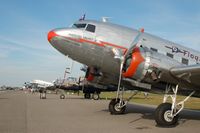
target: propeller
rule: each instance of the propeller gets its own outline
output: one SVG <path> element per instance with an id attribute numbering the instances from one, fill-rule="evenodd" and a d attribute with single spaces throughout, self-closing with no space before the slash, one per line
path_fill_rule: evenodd
<path id="1" fill-rule="evenodd" d="M 126 57 L 130 52 L 131 54 L 134 48 L 139 46 L 140 43 L 138 43 L 142 40 L 142 36 L 144 32 L 144 28 L 141 28 L 138 33 L 136 37 L 135 37 L 128 50 L 125 54 L 124 57 Z"/>
<path id="2" fill-rule="evenodd" d="M 127 52 L 123 55 L 122 52 L 119 51 L 119 49 L 113 48 L 112 51 L 114 55 L 114 56 L 115 59 L 119 59 L 120 63 L 120 71 L 118 83 L 117 97 L 118 99 L 121 84 L 122 74 L 123 67 L 125 59 L 125 58 L 128 54 L 132 53 L 133 49 L 139 45 L 139 43 L 142 39 L 142 36 L 144 32 L 144 28 L 141 28 L 138 33 L 136 37 L 134 39 L 129 48 Z"/>

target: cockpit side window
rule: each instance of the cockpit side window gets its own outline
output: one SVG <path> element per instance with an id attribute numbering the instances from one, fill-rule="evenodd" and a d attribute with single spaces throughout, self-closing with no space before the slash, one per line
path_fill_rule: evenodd
<path id="1" fill-rule="evenodd" d="M 86 31 L 93 32 L 94 34 L 96 27 L 97 26 L 90 24 L 88 24 L 86 28 Z"/>
<path id="2" fill-rule="evenodd" d="M 73 26 L 71 27 L 78 28 L 84 29 L 86 26 L 86 24 L 73 24 Z"/>

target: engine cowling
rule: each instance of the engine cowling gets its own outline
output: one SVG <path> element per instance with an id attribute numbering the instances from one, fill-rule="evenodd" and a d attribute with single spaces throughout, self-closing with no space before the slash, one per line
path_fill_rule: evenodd
<path id="1" fill-rule="evenodd" d="M 159 81 L 162 78 L 170 78 L 171 76 L 169 72 L 170 68 L 174 67 L 172 66 L 180 65 L 180 63 L 164 55 L 157 52 L 153 52 L 153 51 L 146 47 L 135 47 L 132 52 L 128 53 L 125 58 L 125 61 L 123 67 L 123 77 L 126 78 L 130 78 L 139 81 L 149 82 L 150 83 Z"/>
<path id="2" fill-rule="evenodd" d="M 94 68 L 92 67 L 88 67 L 86 72 L 85 77 L 87 81 L 93 81 L 95 76 L 94 75 Z"/>
<path id="3" fill-rule="evenodd" d="M 141 52 L 141 48 L 137 47 L 133 49 L 132 53 L 131 53 L 128 55 L 127 56 L 125 59 L 124 68 L 123 67 L 124 73 L 123 71 L 123 76 L 129 78 L 134 78 L 135 73 L 136 75 L 137 70 L 141 64 L 144 64 L 142 63 L 146 60 L 145 59 L 142 55 Z"/>
<path id="4" fill-rule="evenodd" d="M 101 78 L 103 74 L 100 72 L 98 68 L 92 67 L 88 67 L 86 71 L 85 77 L 87 81 L 92 82 L 98 82 Z"/>

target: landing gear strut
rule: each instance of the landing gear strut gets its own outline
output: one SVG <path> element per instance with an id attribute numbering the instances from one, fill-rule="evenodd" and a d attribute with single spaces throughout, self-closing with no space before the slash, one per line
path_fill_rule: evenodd
<path id="1" fill-rule="evenodd" d="M 123 98 L 124 88 L 124 86 L 122 90 L 121 86 L 122 72 L 122 70 L 124 61 L 124 57 L 123 56 L 119 56 L 119 55 L 119 51 L 117 50 L 114 52 L 118 52 L 114 55 L 118 55 L 118 56 L 114 58 L 119 58 L 120 60 L 120 73 L 119 77 L 118 86 L 117 94 L 116 98 L 111 100 L 109 104 L 109 109 L 110 113 L 115 115 L 116 114 L 122 114 L 124 113 L 126 108 L 127 102 L 124 102 Z"/>
<path id="2" fill-rule="evenodd" d="M 178 124 L 179 114 L 184 108 L 184 103 L 196 92 L 194 91 L 187 97 L 183 100 L 181 102 L 177 103 L 177 93 L 179 85 L 178 87 L 178 84 L 175 88 L 170 86 L 166 89 L 166 93 L 170 92 L 169 91 L 169 89 L 173 89 L 172 90 L 174 94 L 170 95 L 166 94 L 164 96 L 163 103 L 158 106 L 155 112 L 155 120 L 158 126 L 165 127 L 167 127 L 174 126 Z M 171 97 L 172 103 L 166 103 L 166 102 L 169 97 Z"/>
<path id="3" fill-rule="evenodd" d="M 123 96 L 125 89 L 124 91 L 124 87 L 121 86 L 122 74 L 123 65 L 124 65 L 125 56 L 121 55 L 120 51 L 117 49 L 113 49 L 113 52 L 115 56 L 114 58 L 117 59 L 119 59 L 120 63 L 120 69 L 119 73 L 120 72 L 119 76 L 118 85 L 117 94 L 116 98 L 111 100 L 109 104 L 109 112 L 114 115 L 124 114 L 123 113 L 125 112 L 126 106 L 128 102 L 129 101 L 131 100 L 133 96 L 137 94 L 137 92 L 135 93 L 133 93 L 133 95 L 129 97 L 126 101 L 124 100 Z"/>

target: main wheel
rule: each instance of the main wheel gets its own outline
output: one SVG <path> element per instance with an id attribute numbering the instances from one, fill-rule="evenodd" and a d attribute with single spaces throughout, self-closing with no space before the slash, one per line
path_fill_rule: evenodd
<path id="1" fill-rule="evenodd" d="M 60 97 L 60 99 L 65 99 L 65 95 L 63 94 L 61 94 Z"/>
<path id="2" fill-rule="evenodd" d="M 90 99 L 91 98 L 91 94 L 89 93 L 85 93 L 84 96 L 85 99 Z"/>
<path id="3" fill-rule="evenodd" d="M 93 99 L 95 100 L 99 100 L 100 98 L 99 93 L 96 93 L 96 91 L 93 95 Z"/>
<path id="4" fill-rule="evenodd" d="M 161 104 L 157 107 L 157 108 L 155 112 L 155 120 L 158 126 L 165 127 L 175 126 L 178 122 L 178 120 L 179 116 L 177 115 L 173 117 L 171 117 L 171 108 L 172 104 L 170 103 L 163 103 Z"/>
<path id="5" fill-rule="evenodd" d="M 109 110 L 111 114 L 115 115 L 124 114 L 126 107 L 127 106 L 123 106 L 122 108 L 119 108 L 120 100 L 120 99 L 115 100 L 117 99 L 112 99 L 109 104 Z M 123 103 L 124 105 L 124 102 Z"/>

